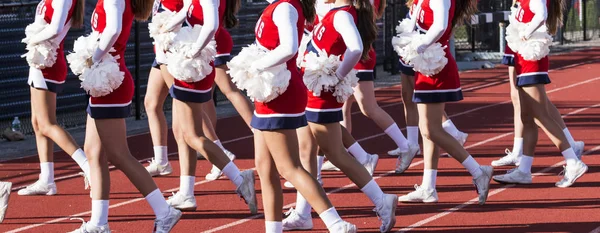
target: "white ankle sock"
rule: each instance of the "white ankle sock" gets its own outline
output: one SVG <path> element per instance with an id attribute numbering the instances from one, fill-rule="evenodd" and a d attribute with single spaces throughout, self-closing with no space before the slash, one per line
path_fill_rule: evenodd
<path id="1" fill-rule="evenodd" d="M 419 144 L 418 140 L 419 136 L 419 130 L 418 126 L 407 126 L 407 136 L 409 143 L 413 145 L 417 145 Z"/>
<path id="2" fill-rule="evenodd" d="M 321 155 L 317 156 L 317 178 L 318 180 L 322 178 L 321 175 L 321 170 L 324 160 L 325 157 Z"/>
<path id="3" fill-rule="evenodd" d="M 282 222 L 269 221 L 265 221 L 265 232 L 268 233 L 282 233 L 283 231 L 283 229 Z"/>
<path id="4" fill-rule="evenodd" d="M 457 136 L 459 131 L 450 119 L 449 119 L 441 124 L 444 130 L 454 137 L 456 137 Z"/>
<path id="5" fill-rule="evenodd" d="M 563 131 L 564 134 L 568 141 L 572 148 L 575 144 L 575 141 L 568 128 L 564 128 Z"/>
<path id="6" fill-rule="evenodd" d="M 391 125 L 384 131 L 388 136 L 392 138 L 392 139 L 401 150 L 401 151 L 405 151 L 408 150 L 408 141 L 404 136 L 399 128 L 396 123 L 395 123 Z"/>
<path id="7" fill-rule="evenodd" d="M 79 165 L 83 172 L 87 175 L 89 175 L 90 169 L 87 157 L 82 149 L 77 149 L 71 156 L 74 161 Z"/>
<path id="8" fill-rule="evenodd" d="M 328 209 L 319 214 L 320 217 L 325 224 L 328 229 L 332 228 L 331 227 L 339 222 L 343 221 L 342 220 L 335 208 L 336 207 L 332 207 Z"/>
<path id="9" fill-rule="evenodd" d="M 480 166 L 474 158 L 470 155 L 469 156 L 469 157 L 463 161 L 462 165 L 466 168 L 473 177 L 474 178 L 475 178 L 479 177 L 482 173 Z"/>
<path id="10" fill-rule="evenodd" d="M 369 155 L 361 146 L 358 142 L 353 143 L 348 149 L 348 152 L 352 155 L 357 159 L 359 163 L 364 164 L 368 159 L 368 155 Z"/>
<path id="11" fill-rule="evenodd" d="M 308 202 L 300 193 L 301 192 L 297 192 L 296 206 L 296 210 L 297 214 L 301 216 L 303 218 L 310 218 L 311 216 L 311 208 L 312 208 Z"/>
<path id="12" fill-rule="evenodd" d="M 235 184 L 236 188 L 240 186 L 243 182 L 243 178 L 241 175 L 241 173 L 237 166 L 232 162 L 229 162 L 222 170 L 225 175 Z"/>
<path id="13" fill-rule="evenodd" d="M 154 146 L 153 149 L 154 153 L 154 157 L 155 159 L 158 163 L 159 164 L 164 166 L 165 165 L 169 162 L 168 159 L 168 157 L 167 146 Z"/>
<path id="14" fill-rule="evenodd" d="M 54 183 L 54 163 L 52 162 L 43 162 L 45 163 L 40 163 L 40 180 L 48 184 Z"/>
<path id="15" fill-rule="evenodd" d="M 517 158 L 519 156 L 523 154 L 523 143 L 524 139 L 523 138 L 519 138 L 515 137 L 514 139 L 513 148 L 511 152 L 512 152 L 513 157 Z"/>
<path id="16" fill-rule="evenodd" d="M 427 190 L 434 190 L 436 189 L 437 169 L 424 169 L 423 179 L 422 182 L 421 187 L 426 189 Z"/>
<path id="17" fill-rule="evenodd" d="M 567 166 L 572 166 L 576 164 L 579 160 L 574 151 L 572 148 L 570 148 L 562 152 L 562 154 L 566 160 Z"/>
<path id="18" fill-rule="evenodd" d="M 180 190 L 178 191 L 188 196 L 194 196 L 194 192 L 195 176 L 180 176 Z"/>
<path id="19" fill-rule="evenodd" d="M 156 189 L 146 196 L 145 198 L 153 210 L 155 214 L 157 219 L 162 219 L 168 216 L 168 215 L 170 211 L 170 207 L 159 189 Z"/>
<path id="20" fill-rule="evenodd" d="M 533 161 L 534 158 L 532 156 L 524 155 L 523 155 L 520 160 L 520 163 L 518 167 L 518 170 L 525 173 L 531 173 L 531 169 Z"/>
<path id="21" fill-rule="evenodd" d="M 368 197 L 377 208 L 381 205 L 382 198 L 384 193 L 383 192 L 378 184 L 372 179 L 365 185 L 365 186 L 361 188 L 361 191 L 367 195 Z"/>
<path id="22" fill-rule="evenodd" d="M 90 219 L 88 223 L 92 225 L 97 227 L 106 225 L 108 222 L 108 218 L 109 200 L 92 200 L 92 208 L 91 215 Z"/>

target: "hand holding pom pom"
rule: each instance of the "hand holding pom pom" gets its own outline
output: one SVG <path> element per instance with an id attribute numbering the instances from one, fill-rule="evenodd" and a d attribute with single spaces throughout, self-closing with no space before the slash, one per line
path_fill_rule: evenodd
<path id="1" fill-rule="evenodd" d="M 49 25 L 43 20 L 37 20 L 26 27 L 25 31 L 26 37 L 21 41 L 26 44 L 27 53 L 22 55 L 28 62 L 29 66 L 38 69 L 43 69 L 48 67 L 52 67 L 56 61 L 57 57 L 57 50 L 60 45 L 52 40 L 52 39 L 34 43 L 30 43 L 31 39 Z"/>
<path id="2" fill-rule="evenodd" d="M 154 44 L 166 50 L 168 49 L 175 38 L 177 33 L 181 29 L 181 25 L 177 25 L 173 28 L 167 28 L 169 21 L 175 16 L 175 12 L 165 11 L 158 13 L 152 17 L 152 21 L 148 25 L 150 37 L 154 39 Z"/>
<path id="3" fill-rule="evenodd" d="M 423 37 L 426 35 L 418 35 L 414 37 L 414 38 L 409 45 L 408 45 L 401 51 L 400 55 L 404 61 L 413 66 L 414 70 L 424 75 L 428 76 L 432 76 L 437 74 L 447 65 L 448 61 L 445 51 L 446 46 L 443 46 L 439 43 L 435 43 L 432 45 L 423 45 L 421 37 Z"/>
<path id="4" fill-rule="evenodd" d="M 169 73 L 179 80 L 188 83 L 201 81 L 213 71 L 211 63 L 214 59 L 216 55 L 216 42 L 213 40 L 202 49 L 195 43 L 201 31 L 201 25 L 196 25 L 193 27 L 186 27 L 181 29 L 175 38 L 169 50 L 166 54 L 170 64 L 167 67 Z"/>

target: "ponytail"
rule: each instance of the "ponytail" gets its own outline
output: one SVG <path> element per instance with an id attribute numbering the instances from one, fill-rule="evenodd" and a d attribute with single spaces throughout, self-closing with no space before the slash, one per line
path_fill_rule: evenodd
<path id="1" fill-rule="evenodd" d="M 80 28 L 83 26 L 84 16 L 85 13 L 84 10 L 85 3 L 83 2 L 86 0 L 74 0 L 74 4 L 75 4 L 73 12 L 71 19 L 71 27 L 76 28 Z"/>
<path id="2" fill-rule="evenodd" d="M 307 22 L 314 22 L 315 17 L 316 13 L 315 6 L 315 0 L 300 0 L 302 7 L 303 14 L 306 21 Z"/>
<path id="3" fill-rule="evenodd" d="M 478 12 L 477 5 L 477 1 L 475 0 L 456 0 L 455 3 L 455 9 L 454 16 L 452 22 L 452 27 L 454 27 L 462 24 L 468 20 L 470 20 L 473 15 Z"/>
<path id="4" fill-rule="evenodd" d="M 562 26 L 563 18 L 563 13 L 565 9 L 565 1 L 563 0 L 546 0 L 551 2 L 548 11 L 548 17 L 546 21 L 548 29 L 549 34 L 555 34 L 560 27 Z"/>
<path id="5" fill-rule="evenodd" d="M 374 19 L 374 12 L 373 7 L 369 0 L 355 0 L 354 4 L 357 14 L 358 21 L 357 28 L 360 34 L 363 43 L 363 47 L 362 60 L 368 60 L 369 58 L 368 54 L 371 47 L 373 43 L 377 37 L 377 33 L 378 29 L 375 23 Z"/>
<path id="6" fill-rule="evenodd" d="M 236 16 L 236 15 L 240 8 L 241 1 L 239 0 L 226 0 L 226 6 L 224 16 L 224 27 L 229 29 L 237 26 L 239 21 L 238 20 Z"/>
<path id="7" fill-rule="evenodd" d="M 135 19 L 139 21 L 146 21 L 150 16 L 152 12 L 153 5 L 153 1 L 151 0 L 124 0 L 127 1 L 131 1 L 131 5 L 134 15 Z"/>

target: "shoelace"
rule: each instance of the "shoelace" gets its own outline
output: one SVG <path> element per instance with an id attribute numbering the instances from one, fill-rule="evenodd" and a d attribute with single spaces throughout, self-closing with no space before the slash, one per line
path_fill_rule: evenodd
<path id="1" fill-rule="evenodd" d="M 78 220 L 82 221 L 82 225 L 79 229 L 83 228 L 84 232 L 87 232 L 85 228 L 85 223 L 86 223 L 84 219 L 82 218 L 75 217 L 73 218 L 69 218 L 70 221 L 77 220 Z"/>
<path id="2" fill-rule="evenodd" d="M 508 155 L 512 155 L 512 153 L 507 147 L 505 150 L 505 154 Z"/>
<path id="3" fill-rule="evenodd" d="M 291 215 L 294 211 L 294 208 L 291 208 L 286 212 L 284 214 L 286 217 Z"/>
<path id="4" fill-rule="evenodd" d="M 82 176 L 83 176 L 84 180 L 84 188 L 85 190 L 89 190 L 91 185 L 90 186 L 90 182 L 84 172 L 79 172 L 78 174 Z"/>
<path id="5" fill-rule="evenodd" d="M 563 169 L 558 175 L 560 178 L 561 176 L 563 180 L 566 176 L 567 178 L 567 169 L 566 165 L 563 165 Z"/>

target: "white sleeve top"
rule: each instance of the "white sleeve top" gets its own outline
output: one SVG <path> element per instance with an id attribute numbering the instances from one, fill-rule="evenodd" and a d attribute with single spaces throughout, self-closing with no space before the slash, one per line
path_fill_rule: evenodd
<path id="1" fill-rule="evenodd" d="M 279 46 L 268 53 L 268 55 L 254 62 L 252 66 L 256 69 L 261 70 L 285 63 L 291 59 L 296 55 L 298 48 L 298 27 L 297 29 L 298 14 L 297 10 L 290 4 L 286 2 L 282 2 L 276 7 L 273 13 L 273 20 L 278 29 L 278 34 L 280 42 Z"/>
<path id="2" fill-rule="evenodd" d="M 168 23 L 165 27 L 168 31 L 172 30 L 174 27 L 183 23 L 187 17 L 189 7 L 192 5 L 192 1 L 199 1 L 201 6 L 202 6 L 203 22 L 202 28 L 199 37 L 197 38 L 196 45 L 197 48 L 202 49 L 213 39 L 216 32 L 219 26 L 218 10 L 220 1 L 216 0 L 184 0 L 184 6 Z"/>
<path id="3" fill-rule="evenodd" d="M 44 28 L 41 32 L 32 37 L 28 43 L 37 44 L 41 42 L 59 37 L 57 41 L 62 41 L 62 40 L 70 28 L 71 24 L 69 20 L 68 24 L 66 21 L 68 16 L 68 13 L 73 3 L 73 0 L 53 0 L 52 3 L 53 13 L 50 24 Z"/>
<path id="4" fill-rule="evenodd" d="M 449 19 L 449 10 L 451 6 L 451 0 L 430 0 L 429 5 L 433 12 L 433 23 L 430 27 L 425 36 L 424 40 L 422 41 L 423 45 L 428 47 L 439 40 L 448 29 Z"/>
<path id="5" fill-rule="evenodd" d="M 529 38 L 533 33 L 545 23 L 548 16 L 548 10 L 546 6 L 547 0 L 530 0 L 529 5 L 530 9 L 534 14 L 534 16 L 529 24 L 523 33 L 524 38 Z"/>
<path id="6" fill-rule="evenodd" d="M 338 78 L 342 78 L 346 76 L 360 60 L 362 55 L 363 49 L 362 39 L 361 38 L 356 25 L 355 24 L 353 16 L 349 13 L 345 11 L 337 11 L 334 16 L 334 27 L 337 32 L 341 35 L 344 42 L 347 48 L 344 54 L 343 61 L 337 69 L 336 74 Z"/>
<path id="7" fill-rule="evenodd" d="M 121 32 L 122 28 L 123 15 L 125 8 L 125 0 L 104 0 L 103 6 L 106 14 L 106 25 L 100 37 L 99 44 L 91 60 L 95 63 L 99 61 L 102 57 L 108 53 L 118 38 Z"/>

